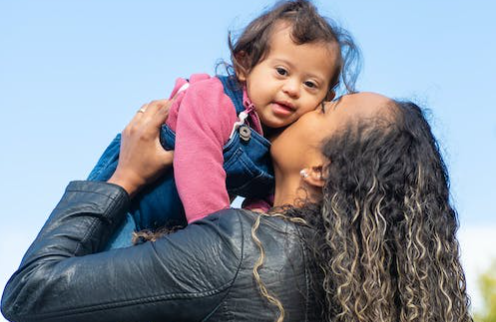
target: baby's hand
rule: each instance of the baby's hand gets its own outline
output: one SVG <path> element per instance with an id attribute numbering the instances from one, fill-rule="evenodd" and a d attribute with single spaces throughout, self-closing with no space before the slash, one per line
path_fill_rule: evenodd
<path id="1" fill-rule="evenodd" d="M 251 209 L 249 210 L 257 213 L 265 213 L 265 210 L 260 208 L 253 208 L 255 209 Z"/>

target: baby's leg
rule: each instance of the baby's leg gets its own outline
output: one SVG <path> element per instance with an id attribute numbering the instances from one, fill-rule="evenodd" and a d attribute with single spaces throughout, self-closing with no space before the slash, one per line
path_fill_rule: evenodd
<path id="1" fill-rule="evenodd" d="M 121 225 L 114 233 L 114 234 L 110 239 L 107 244 L 104 250 L 128 247 L 133 245 L 132 242 L 133 232 L 137 231 L 136 224 L 133 217 L 130 213 L 127 213 L 125 220 Z"/>
<path id="2" fill-rule="evenodd" d="M 91 172 L 88 177 L 88 181 L 107 181 L 114 173 L 117 167 L 120 149 L 121 136 L 119 133 L 106 149 Z M 127 213 L 124 221 L 111 237 L 106 246 L 105 250 L 132 246 L 132 235 L 135 230 L 137 230 L 135 221 L 131 213 Z"/>
<path id="3" fill-rule="evenodd" d="M 170 228 L 186 225 L 186 221 L 183 206 L 178 194 L 174 179 L 173 169 L 171 168 L 155 182 L 147 186 L 135 196 L 131 202 L 130 209 L 123 224 L 119 227 L 109 241 L 107 245 L 106 249 L 111 249 L 132 246 L 132 232 L 144 229 L 154 230 L 163 226 Z M 119 133 L 106 149 L 89 175 L 88 180 L 93 181 L 107 181 L 113 174 L 117 168 L 119 157 L 121 138 Z"/>
<path id="4" fill-rule="evenodd" d="M 89 175 L 87 180 L 92 181 L 107 181 L 112 175 L 115 171 L 117 167 L 119 156 L 120 150 L 121 134 L 118 134 L 106 149 Z"/>

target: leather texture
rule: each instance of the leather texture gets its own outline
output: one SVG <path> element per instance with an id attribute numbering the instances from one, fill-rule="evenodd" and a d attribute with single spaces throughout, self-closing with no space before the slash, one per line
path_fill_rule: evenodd
<path id="1" fill-rule="evenodd" d="M 69 184 L 64 195 L 24 257 L 19 269 L 8 282 L 2 298 L 2 312 L 7 319 L 14 321 L 114 321 L 118 322 L 189 321 L 275 321 L 279 311 L 261 296 L 252 271 L 260 252 L 251 235 L 251 229 L 258 214 L 249 211 L 229 209 L 211 215 L 159 240 L 125 248 L 101 252 L 109 237 L 123 219 L 130 203 L 126 192 L 118 186 L 100 182 L 76 181 Z M 268 290 L 282 302 L 286 312 L 285 321 L 320 321 L 319 291 L 314 287 L 320 278 L 302 239 L 302 234 L 313 233 L 310 229 L 277 218 L 263 216 L 257 235 L 263 245 L 266 256 L 260 275 Z"/>

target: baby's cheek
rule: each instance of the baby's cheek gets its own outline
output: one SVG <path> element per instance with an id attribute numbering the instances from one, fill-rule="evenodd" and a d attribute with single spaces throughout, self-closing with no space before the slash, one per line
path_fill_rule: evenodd
<path id="1" fill-rule="evenodd" d="M 301 109 L 298 114 L 297 118 L 299 118 L 308 113 L 315 110 L 315 107 L 310 108 L 302 109 Z"/>

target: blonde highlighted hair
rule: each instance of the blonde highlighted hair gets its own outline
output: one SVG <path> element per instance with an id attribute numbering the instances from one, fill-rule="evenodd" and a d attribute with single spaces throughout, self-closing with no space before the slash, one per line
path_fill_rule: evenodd
<path id="1" fill-rule="evenodd" d="M 300 224 L 309 225 L 315 233 L 303 241 L 312 252 L 315 264 L 323 270 L 323 278 L 317 281 L 325 296 L 323 320 L 341 322 L 465 322 L 472 321 L 468 311 L 469 301 L 466 291 L 465 276 L 459 260 L 460 249 L 455 235 L 458 228 L 457 214 L 450 201 L 448 174 L 432 131 L 421 109 L 411 102 L 394 102 L 390 107 L 394 115 L 393 119 L 374 119 L 348 124 L 346 129 L 326 140 L 321 151 L 329 161 L 324 173 L 326 182 L 321 203 L 308 203 L 302 208 L 285 207 L 283 212 L 271 215 Z M 280 311 L 276 322 L 285 321 L 285 311 L 279 299 L 267 289 L 259 273 L 266 257 L 263 246 L 257 234 L 263 215 L 258 215 L 252 228 L 252 237 L 260 251 L 259 260 L 254 264 L 253 275 L 263 297 Z M 151 240 L 157 236 L 142 236 Z"/>
<path id="2" fill-rule="evenodd" d="M 468 311 L 469 301 L 466 291 L 464 272 L 459 260 L 459 245 L 455 236 L 458 228 L 457 214 L 450 202 L 448 175 L 436 141 L 421 109 L 411 102 L 395 102 L 390 106 L 394 116 L 393 120 L 379 119 L 350 123 L 345 130 L 329 139 L 323 146 L 322 152 L 330 161 L 325 173 L 326 177 L 322 203 L 287 210 L 283 216 L 291 218 L 303 218 L 315 231 L 314 237 L 304 241 L 313 250 L 314 260 L 323 269 L 324 277 L 320 283 L 326 298 L 326 307 L 323 315 L 324 321 L 352 322 L 405 322 L 409 321 L 428 322 L 459 322 L 472 321 Z M 285 316 L 282 312 L 278 321 L 282 321 Z M 272 294 L 269 302 L 276 303 Z M 260 277 L 254 274 L 260 284 Z"/>

